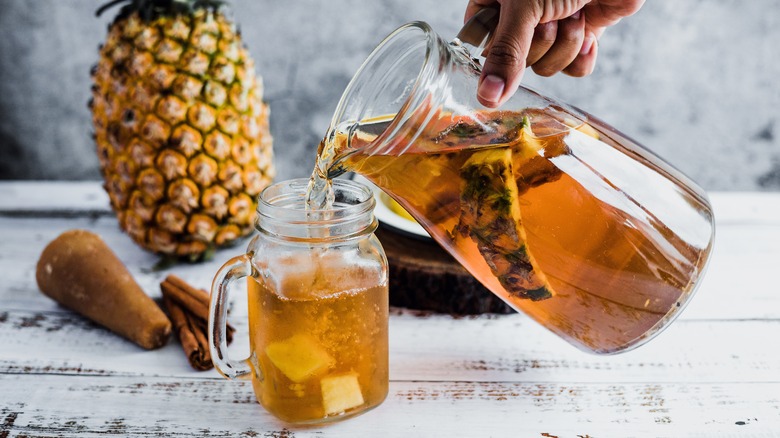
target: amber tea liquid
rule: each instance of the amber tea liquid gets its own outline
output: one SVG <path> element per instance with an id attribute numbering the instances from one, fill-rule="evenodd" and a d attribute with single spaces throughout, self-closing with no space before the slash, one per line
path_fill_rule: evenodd
<path id="1" fill-rule="evenodd" d="M 359 266 L 344 271 L 344 260 L 339 260 L 338 251 L 324 251 L 311 258 L 277 261 L 288 266 L 294 273 L 284 276 L 281 284 L 273 285 L 262 284 L 254 279 L 248 279 L 248 287 L 251 358 L 260 374 L 252 382 L 263 406 L 281 419 L 296 423 L 319 422 L 330 417 L 343 417 L 379 405 L 386 396 L 388 383 L 388 360 L 387 329 L 388 295 L 387 284 L 377 281 L 375 270 L 361 270 Z M 317 266 L 311 266 L 311 260 L 316 260 Z"/>
<path id="2" fill-rule="evenodd" d="M 401 149 L 377 152 L 369 146 L 390 120 L 372 121 L 376 126 L 350 131 L 359 133 L 348 144 L 346 135 L 336 136 L 334 144 L 322 147 L 334 157 L 340 149 L 346 158 L 330 165 L 362 174 L 400 202 L 463 265 L 486 286 L 518 310 L 522 310 L 559 335 L 598 353 L 618 352 L 657 331 L 663 321 L 683 306 L 702 267 L 702 257 L 708 250 L 710 226 L 699 216 L 676 217 L 675 203 L 705 204 L 691 192 L 670 201 L 664 217 L 654 217 L 643 204 L 613 189 L 617 186 L 636 183 L 631 177 L 639 175 L 659 185 L 646 189 L 661 192 L 669 187 L 664 176 L 642 167 L 642 157 L 633 157 L 608 137 L 609 131 L 586 125 L 567 127 L 545 116 L 544 111 L 530 110 L 522 113 L 502 111 L 479 113 L 478 121 L 450 119 L 446 124 L 433 124 Z M 665 201 L 648 192 L 645 201 L 663 206 Z M 677 229 L 692 229 L 700 220 L 702 233 L 678 233 Z M 599 168 L 584 164 L 583 156 L 590 163 L 601 163 Z"/>

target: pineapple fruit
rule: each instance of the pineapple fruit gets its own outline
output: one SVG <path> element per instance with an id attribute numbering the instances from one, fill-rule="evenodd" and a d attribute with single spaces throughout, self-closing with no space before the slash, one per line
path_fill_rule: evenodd
<path id="1" fill-rule="evenodd" d="M 297 334 L 285 340 L 272 343 L 267 346 L 265 350 L 266 354 L 275 367 L 281 371 L 285 376 L 293 382 L 300 383 L 311 377 L 317 376 L 328 370 L 334 363 L 334 359 L 323 348 L 318 345 L 316 340 L 305 334 Z"/>
<path id="2" fill-rule="evenodd" d="M 358 378 L 358 374 L 353 371 L 331 374 L 327 374 L 336 364 L 335 359 L 320 345 L 316 339 L 307 334 L 300 333 L 283 340 L 270 343 L 265 349 L 265 353 L 273 366 L 292 382 L 289 388 L 299 397 L 304 397 L 306 385 L 319 379 L 322 403 L 322 407 L 326 416 L 342 414 L 347 410 L 361 405 L 365 402 Z"/>
<path id="3" fill-rule="evenodd" d="M 344 374 L 329 376 L 321 380 L 321 387 L 323 403 L 323 407 L 326 415 L 337 415 L 349 409 L 354 408 L 363 404 L 364 400 L 358 379 L 357 373 L 352 372 Z"/>
<path id="4" fill-rule="evenodd" d="M 217 0 L 126 0 L 126 4 L 109 27 L 107 40 L 100 50 L 99 62 L 92 69 L 93 84 L 90 105 L 100 167 L 111 202 L 122 229 L 142 247 L 160 254 L 198 258 L 211 248 L 224 245 L 252 231 L 255 212 L 255 197 L 273 180 L 272 143 L 268 125 L 268 106 L 262 102 L 262 83 L 255 75 L 254 65 L 233 23 L 225 14 Z M 98 13 L 123 0 L 107 3 Z"/>
<path id="5" fill-rule="evenodd" d="M 526 234 L 522 223 L 519 202 L 519 190 L 514 170 L 513 156 L 526 164 L 543 145 L 523 140 L 522 132 L 520 145 L 524 150 L 513 151 L 509 146 L 477 151 L 461 166 L 461 216 L 457 229 L 461 235 L 472 239 L 494 275 L 507 292 L 517 297 L 537 301 L 553 296 L 553 291 L 543 273 L 539 269 L 526 244 Z M 529 132 L 527 118 L 523 124 L 523 131 Z"/>

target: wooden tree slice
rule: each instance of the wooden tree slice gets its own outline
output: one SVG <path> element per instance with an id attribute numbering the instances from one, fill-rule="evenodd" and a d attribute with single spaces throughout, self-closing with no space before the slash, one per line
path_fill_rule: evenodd
<path id="1" fill-rule="evenodd" d="M 514 313 L 513 309 L 482 285 L 451 256 L 432 240 L 409 237 L 381 224 L 376 233 L 384 248 L 388 259 L 390 272 L 390 304 L 394 306 L 459 315 L 468 315 L 488 313 Z"/>

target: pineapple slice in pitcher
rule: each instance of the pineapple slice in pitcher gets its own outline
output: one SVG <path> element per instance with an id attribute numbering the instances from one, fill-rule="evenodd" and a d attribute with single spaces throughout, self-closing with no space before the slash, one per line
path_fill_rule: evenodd
<path id="1" fill-rule="evenodd" d="M 511 146 L 501 146 L 476 152 L 461 166 L 461 216 L 456 232 L 473 240 L 490 269 L 504 289 L 513 296 L 537 301 L 552 297 L 554 293 L 545 276 L 539 269 L 526 243 L 526 234 L 521 220 L 518 185 L 514 174 L 513 151 Z M 542 145 L 527 134 L 528 123 L 526 118 L 523 123 L 519 140 L 521 148 L 514 153 L 521 162 L 530 161 L 537 155 Z"/>

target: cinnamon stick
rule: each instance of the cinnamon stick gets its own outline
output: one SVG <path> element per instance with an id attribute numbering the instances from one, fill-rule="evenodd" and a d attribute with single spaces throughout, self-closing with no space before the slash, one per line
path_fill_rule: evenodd
<path id="1" fill-rule="evenodd" d="M 176 303 L 168 297 L 164 297 L 163 300 L 173 323 L 174 329 L 187 355 L 187 358 L 190 364 L 194 369 L 204 371 L 213 368 L 213 365 L 209 351 L 208 341 L 203 331 L 197 329 L 196 324 L 188 314 Z"/>
<path id="2" fill-rule="evenodd" d="M 209 302 L 209 296 L 207 292 L 194 288 L 180 278 L 174 275 L 168 275 L 161 285 L 164 293 L 168 295 L 175 301 L 186 308 L 201 319 L 208 320 Z"/>
<path id="3" fill-rule="evenodd" d="M 161 284 L 162 294 L 176 333 L 192 367 L 198 370 L 207 370 L 213 367 L 212 359 L 210 353 L 207 336 L 209 296 L 207 292 L 193 287 L 180 278 L 174 275 L 169 275 Z M 228 324 L 226 328 L 226 336 L 228 344 L 232 342 L 235 329 Z"/>
<path id="4" fill-rule="evenodd" d="M 170 274 L 166 278 L 161 284 L 162 293 L 191 313 L 202 320 L 207 324 L 209 309 L 209 294 L 204 290 L 195 288 L 176 275 Z M 228 344 L 232 342 L 233 336 L 235 329 L 228 323 L 226 329 L 226 336 Z"/>

